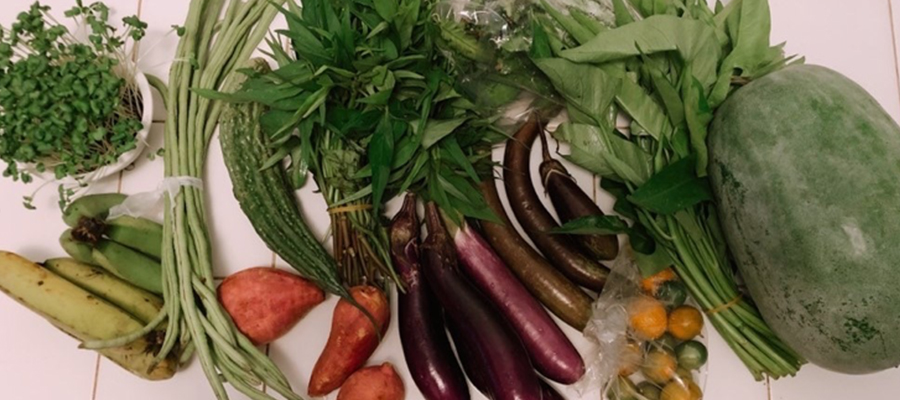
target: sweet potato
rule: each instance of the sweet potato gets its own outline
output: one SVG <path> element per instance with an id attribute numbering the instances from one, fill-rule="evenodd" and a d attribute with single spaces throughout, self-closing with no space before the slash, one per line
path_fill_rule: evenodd
<path id="1" fill-rule="evenodd" d="M 288 331 L 314 307 L 324 301 L 324 292 L 312 283 L 294 274 L 269 267 L 255 267 L 234 274 L 226 278 L 218 288 L 219 301 L 232 318 L 239 330 L 255 344 L 260 345 L 269 343 L 282 336 Z"/>
<path id="2" fill-rule="evenodd" d="M 387 362 L 379 366 L 374 366 L 363 368 L 352 374 L 345 382 L 341 388 L 336 400 L 403 400 L 405 397 L 405 389 L 402 381 L 391 364 Z"/>
<path id="3" fill-rule="evenodd" d="M 362 367 L 377 347 L 381 337 L 386 331 L 390 318 L 390 305 L 385 295 L 380 289 L 370 286 L 357 286 L 350 289 L 351 297 L 370 313 L 376 324 L 355 306 L 343 299 L 338 302 L 334 311 L 331 330 L 327 343 L 316 363 L 311 375 L 308 392 L 310 396 L 323 396 L 340 387 L 349 376 Z"/>

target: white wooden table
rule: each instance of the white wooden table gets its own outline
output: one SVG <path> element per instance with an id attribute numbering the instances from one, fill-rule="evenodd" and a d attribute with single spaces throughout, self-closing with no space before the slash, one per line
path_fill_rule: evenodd
<path id="1" fill-rule="evenodd" d="M 71 399 L 76 400 L 197 400 L 214 398 L 197 362 L 168 381 L 151 383 L 138 379 L 90 351 L 78 350 L 76 342 L 7 297 L 0 295 L 0 399 L 29 400 Z M 900 71 L 897 60 L 900 23 L 900 0 L 770 0 L 772 10 L 773 42 L 788 41 L 787 52 L 805 54 L 808 62 L 827 66 L 849 76 L 874 95 L 895 119 L 900 119 Z M 900 392 L 900 371 L 893 370 L 866 376 L 840 375 L 806 365 L 798 376 L 777 381 L 755 382 L 717 334 L 711 330 L 709 341 L 710 360 L 705 400 L 813 400 L 897 399 Z M 231 195 L 231 189 L 217 141 L 212 143 L 205 180 L 217 277 L 222 277 L 247 267 L 262 265 L 283 265 L 258 238 Z M 38 186 L 0 180 L 0 249 L 13 251 L 35 260 L 64 255 L 56 240 L 64 229 L 53 188 L 42 191 L 35 200 L 38 210 L 29 212 L 21 206 L 22 197 L 30 194 Z M 151 26 L 140 47 L 138 64 L 144 70 L 166 80 L 178 40 L 169 26 L 184 23 L 188 0 L 106 0 L 117 16 L 137 14 Z M 312 367 L 325 342 L 335 299 L 331 299 L 315 309 L 285 337 L 270 346 L 270 356 L 280 365 L 298 392 L 303 394 Z M 134 168 L 98 183 L 93 192 L 119 191 L 130 194 L 154 189 L 162 176 L 162 161 L 141 157 Z M 410 400 L 421 399 L 404 364 L 396 324 L 392 324 L 387 337 L 369 362 L 376 363 L 387 361 L 394 363 L 404 379 Z M 324 235 L 327 225 L 324 202 L 308 187 L 299 194 L 304 212 L 317 234 Z M 5 0 L 0 8 L 0 23 L 7 25 L 33 0 Z M 157 106 L 150 141 L 150 152 L 161 148 L 165 112 Z M 75 2 L 71 0 L 44 0 L 60 14 Z M 582 351 L 590 349 L 576 331 L 567 330 Z M 597 391 L 580 397 L 573 391 L 567 391 L 567 398 L 599 399 Z M 608 211 L 609 199 L 598 193 L 598 199 Z M 577 178 L 590 187 L 591 178 L 583 174 Z M 245 398 L 235 392 L 233 399 Z"/>

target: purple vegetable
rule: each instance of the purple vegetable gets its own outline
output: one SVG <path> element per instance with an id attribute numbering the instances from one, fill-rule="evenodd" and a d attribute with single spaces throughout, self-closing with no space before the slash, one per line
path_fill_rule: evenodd
<path id="1" fill-rule="evenodd" d="M 484 369 L 484 360 L 478 353 L 471 350 L 471 345 L 467 342 L 453 325 L 448 325 L 449 330 L 462 366 L 467 376 L 474 386 L 483 394 L 487 397 L 493 399 L 494 397 L 491 393 L 487 392 L 487 388 L 484 379 L 485 374 Z M 563 396 L 544 380 L 540 380 L 543 400 L 566 400 Z"/>
<path id="2" fill-rule="evenodd" d="M 419 224 L 416 212 L 416 199 L 414 195 L 407 194 L 402 208 L 395 216 L 390 227 L 391 256 L 405 287 L 405 293 L 398 293 L 398 308 L 400 336 L 406 362 L 415 383 L 426 399 L 433 400 L 468 400 L 470 397 L 467 383 L 454 355 L 444 328 L 442 310 L 422 277 L 418 250 Z"/>
<path id="3" fill-rule="evenodd" d="M 534 365 L 541 374 L 549 379 L 566 384 L 575 383 L 585 372 L 584 361 L 574 346 L 540 303 L 528 291 L 483 238 L 464 221 L 461 227 L 453 225 L 452 221 L 446 220 L 450 233 L 453 237 L 461 267 L 465 273 L 471 280 L 491 301 L 506 318 L 523 342 Z"/>
<path id="4" fill-rule="evenodd" d="M 459 329 L 455 325 L 448 323 L 447 327 L 454 344 L 460 362 L 466 375 L 473 386 L 488 398 L 493 398 L 492 394 L 488 392 L 487 382 L 485 380 L 486 374 L 485 367 L 486 361 L 476 352 L 472 351 L 472 345 L 459 333 Z"/>
<path id="5" fill-rule="evenodd" d="M 556 389 L 546 382 L 542 380 L 541 385 L 542 390 L 543 400 L 566 400 Z"/>
<path id="6" fill-rule="evenodd" d="M 542 400 L 540 381 L 533 369 L 522 342 L 485 297 L 468 282 L 458 267 L 455 251 L 444 227 L 435 203 L 429 203 L 426 208 L 426 220 L 429 234 L 423 245 L 423 260 L 426 280 L 445 311 L 448 325 L 452 325 L 471 346 L 472 351 L 481 355 L 484 361 L 483 378 L 487 391 L 494 394 L 493 400 Z"/>

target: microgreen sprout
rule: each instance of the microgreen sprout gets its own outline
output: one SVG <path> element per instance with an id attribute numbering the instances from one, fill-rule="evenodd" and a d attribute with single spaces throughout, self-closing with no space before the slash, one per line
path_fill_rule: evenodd
<path id="1" fill-rule="evenodd" d="M 19 15 L 11 27 L 0 27 L 0 159 L 7 164 L 2 176 L 28 183 L 33 178 L 21 165 L 30 163 L 38 173 L 52 172 L 56 179 L 79 175 L 115 162 L 121 154 L 136 148 L 135 134 L 142 129 L 141 119 L 142 103 L 126 61 L 132 56 L 125 50 L 127 40 L 138 41 L 144 36 L 147 25 L 134 16 L 123 18 L 121 32 L 109 24 L 110 8 L 101 2 L 85 5 L 82 0 L 77 0 L 74 7 L 65 12 L 65 16 L 74 20 L 84 27 L 86 39 L 80 40 L 50 14 L 50 7 L 35 3 Z M 61 199 L 70 198 L 69 189 L 60 189 Z"/>

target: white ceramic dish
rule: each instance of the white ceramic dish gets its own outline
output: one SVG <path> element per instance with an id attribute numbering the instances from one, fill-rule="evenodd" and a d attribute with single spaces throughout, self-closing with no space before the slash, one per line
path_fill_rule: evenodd
<path id="1" fill-rule="evenodd" d="M 45 181 L 55 181 L 67 185 L 76 185 L 94 182 L 119 172 L 126 168 L 137 160 L 147 146 L 147 142 L 153 121 L 153 98 L 150 85 L 145 75 L 132 64 L 127 67 L 135 69 L 134 79 L 143 103 L 143 110 L 141 123 L 143 127 L 136 135 L 136 148 L 122 154 L 115 163 L 106 165 L 92 171 L 73 177 L 69 176 L 62 179 L 56 179 L 54 172 L 50 170 L 39 172 L 34 164 L 22 164 L 20 168 L 35 177 Z"/>

